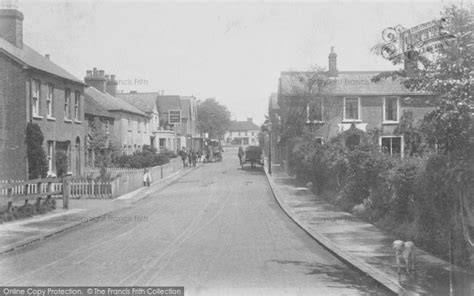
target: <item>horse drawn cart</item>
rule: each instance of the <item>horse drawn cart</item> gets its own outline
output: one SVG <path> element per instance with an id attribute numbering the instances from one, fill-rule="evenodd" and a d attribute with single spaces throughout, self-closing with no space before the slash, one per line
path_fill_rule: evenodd
<path id="1" fill-rule="evenodd" d="M 240 165 L 241 164 L 242 169 L 244 168 L 244 164 L 250 163 L 251 168 L 255 168 L 255 164 L 259 164 L 263 167 L 264 166 L 263 153 L 262 149 L 258 146 L 249 146 L 245 148 L 245 153 L 244 157 L 242 157 Z"/>

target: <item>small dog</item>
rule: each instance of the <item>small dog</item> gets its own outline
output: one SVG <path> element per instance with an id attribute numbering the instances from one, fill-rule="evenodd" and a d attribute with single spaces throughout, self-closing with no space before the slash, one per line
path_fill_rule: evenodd
<path id="1" fill-rule="evenodd" d="M 410 266 L 411 264 L 411 268 L 414 272 L 415 258 L 415 247 L 414 243 L 410 241 L 404 242 L 400 240 L 395 240 L 393 243 L 393 248 L 395 251 L 395 255 L 397 263 L 397 271 L 400 275 L 400 268 L 401 262 L 399 262 L 403 259 L 404 260 L 406 265 L 407 273 L 410 274 Z"/>

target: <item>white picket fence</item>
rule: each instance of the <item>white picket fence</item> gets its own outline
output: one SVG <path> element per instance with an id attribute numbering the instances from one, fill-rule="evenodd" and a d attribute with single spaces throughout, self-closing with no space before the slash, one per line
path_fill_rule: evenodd
<path id="1" fill-rule="evenodd" d="M 120 175 L 130 175 L 139 173 L 143 171 L 142 169 L 130 168 L 106 168 L 106 172 L 112 177 L 114 177 Z M 82 176 L 89 176 L 96 177 L 100 175 L 100 168 L 94 167 L 86 167 L 82 169 Z"/>
<path id="2" fill-rule="evenodd" d="M 117 197 L 135 190 L 143 186 L 143 169 L 136 169 L 112 170 L 117 168 L 112 168 L 111 172 L 120 172 L 122 175 L 110 181 L 98 181 L 90 178 L 80 177 L 73 177 L 68 179 L 69 198 L 76 199 L 86 198 L 89 199 L 104 199 Z M 24 184 L 26 180 L 0 180 L 0 196 L 8 196 L 7 189 L 2 188 L 1 184 L 23 184 L 16 186 L 9 186 L 10 195 L 19 196 L 23 195 L 26 196 L 31 193 L 48 192 L 47 183 L 38 183 Z M 150 172 L 153 182 L 167 177 L 181 168 L 181 162 L 178 158 L 174 158 L 167 164 L 150 168 Z M 59 191 L 63 192 L 63 185 L 60 181 L 51 183 L 50 191 Z M 63 195 L 53 195 L 54 198 L 59 198 Z"/>

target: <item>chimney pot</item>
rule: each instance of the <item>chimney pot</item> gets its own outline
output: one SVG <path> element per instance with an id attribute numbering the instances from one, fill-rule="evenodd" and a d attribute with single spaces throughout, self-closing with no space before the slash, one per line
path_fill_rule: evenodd
<path id="1" fill-rule="evenodd" d="M 86 76 L 89 76 L 87 77 L 92 76 L 92 70 L 87 70 L 86 72 Z"/>
<path id="2" fill-rule="evenodd" d="M 97 68 L 95 66 L 93 69 L 93 76 L 98 76 L 97 72 Z"/>
<path id="3" fill-rule="evenodd" d="M 112 74 L 110 77 L 110 78 L 113 82 L 115 79 L 115 75 Z"/>
<path id="4" fill-rule="evenodd" d="M 105 76 L 105 71 L 103 70 L 99 70 L 98 72 L 98 76 L 103 77 Z"/>
<path id="5" fill-rule="evenodd" d="M 50 54 L 45 54 L 45 58 L 49 60 L 50 60 Z"/>

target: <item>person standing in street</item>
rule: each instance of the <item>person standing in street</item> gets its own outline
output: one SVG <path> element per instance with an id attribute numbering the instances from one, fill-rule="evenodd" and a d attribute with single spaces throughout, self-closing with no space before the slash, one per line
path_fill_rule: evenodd
<path id="1" fill-rule="evenodd" d="M 151 175 L 149 169 L 147 167 L 144 171 L 143 180 L 144 187 L 145 186 L 149 187 L 152 181 Z"/>

